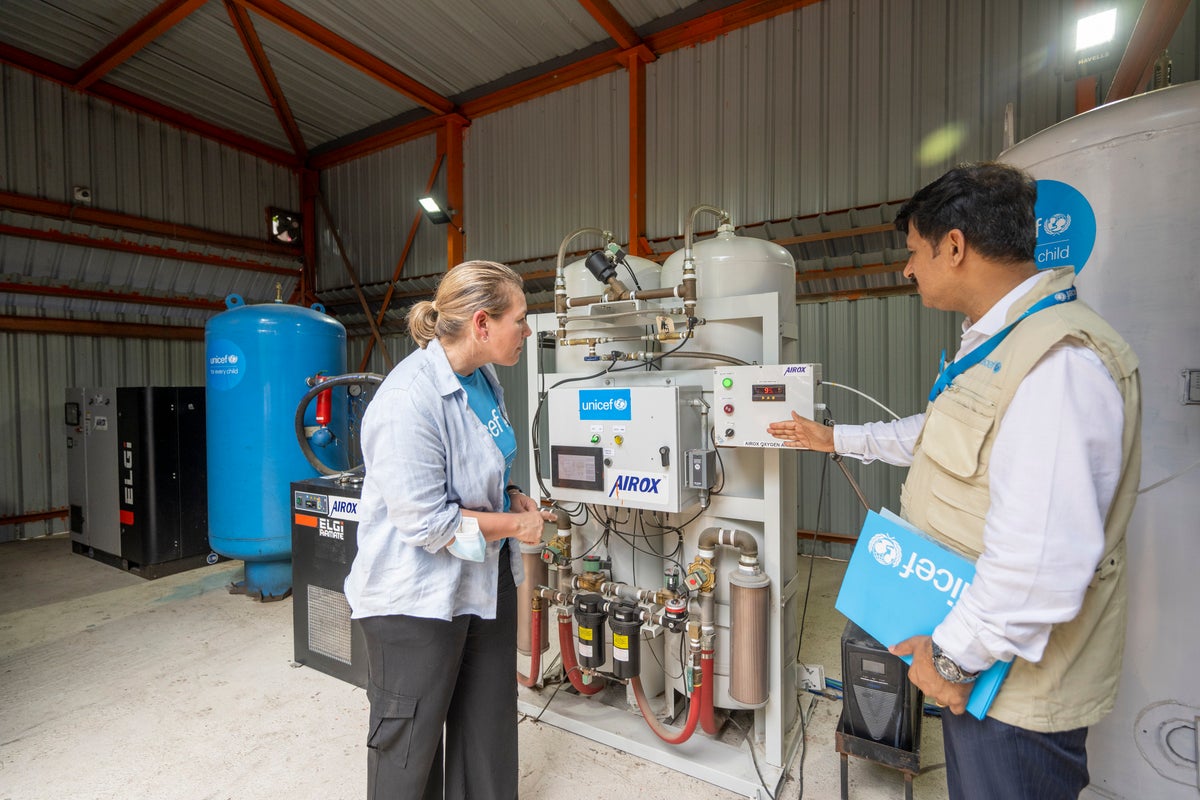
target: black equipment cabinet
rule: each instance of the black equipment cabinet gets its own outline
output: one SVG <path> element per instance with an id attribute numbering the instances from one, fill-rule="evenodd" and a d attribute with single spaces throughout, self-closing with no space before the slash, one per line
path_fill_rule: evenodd
<path id="1" fill-rule="evenodd" d="M 361 477 L 332 476 L 291 483 L 294 658 L 296 662 L 364 688 L 367 681 L 366 650 L 360 624 L 350 619 L 351 610 L 344 594 L 343 585 L 357 551 L 358 502 L 361 495 Z"/>
<path id="2" fill-rule="evenodd" d="M 165 572 L 153 567 L 178 562 L 183 569 L 213 560 L 208 542 L 205 398 L 203 387 L 121 387 L 116 390 L 118 425 L 118 502 L 122 558 L 132 571 Z"/>

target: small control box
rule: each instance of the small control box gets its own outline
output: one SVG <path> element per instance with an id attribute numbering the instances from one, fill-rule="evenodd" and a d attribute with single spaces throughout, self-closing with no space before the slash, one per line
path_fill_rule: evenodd
<path id="1" fill-rule="evenodd" d="M 820 406 L 821 364 L 782 364 L 776 365 L 723 366 L 713 369 L 714 404 L 712 409 L 716 445 L 730 447 L 776 448 L 783 446 L 783 442 L 770 436 L 766 426 L 772 422 L 790 419 L 791 411 L 809 419 L 814 419 L 816 408 Z"/>

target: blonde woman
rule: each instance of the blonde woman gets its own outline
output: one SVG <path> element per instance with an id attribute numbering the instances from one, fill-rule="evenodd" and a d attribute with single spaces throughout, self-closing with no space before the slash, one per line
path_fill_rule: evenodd
<path id="1" fill-rule="evenodd" d="M 508 481 L 518 441 L 507 415 L 493 365 L 515 366 L 529 335 L 522 279 L 511 268 L 491 262 L 470 261 L 453 268 L 442 280 L 432 301 L 418 302 L 408 313 L 409 332 L 420 347 L 392 370 L 364 414 L 362 442 L 366 472 L 360 508 L 358 552 L 345 586 L 354 617 L 360 620 L 367 644 L 369 670 L 368 799 L 511 800 L 517 796 L 517 717 L 514 673 L 516 589 L 523 577 L 519 550 L 508 542 L 540 543 L 544 522 L 555 518 Z"/>

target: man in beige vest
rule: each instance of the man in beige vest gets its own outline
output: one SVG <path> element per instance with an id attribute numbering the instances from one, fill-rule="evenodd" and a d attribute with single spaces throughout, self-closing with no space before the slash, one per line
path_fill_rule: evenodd
<path id="1" fill-rule="evenodd" d="M 788 445 L 911 467 L 901 493 L 901 515 L 942 543 L 976 560 L 976 578 L 932 635 L 915 637 L 892 647 L 893 654 L 913 656 L 909 677 L 931 700 L 951 711 L 942 718 L 951 799 L 1076 798 L 1087 783 L 1086 730 L 1112 709 L 1119 678 L 1125 626 L 1125 535 L 1140 475 L 1140 387 L 1136 357 L 1122 338 L 1075 294 L 1073 267 L 1039 271 L 1034 263 L 1036 183 L 1026 174 L 1008 165 L 984 163 L 957 167 L 915 194 L 895 219 L 911 253 L 903 274 L 916 283 L 925 306 L 965 314 L 961 346 L 952 363 L 943 365 L 924 413 L 893 422 L 828 427 L 797 416 L 768 428 Z M 976 675 L 999 659 L 1014 664 L 984 721 L 963 713 Z"/>

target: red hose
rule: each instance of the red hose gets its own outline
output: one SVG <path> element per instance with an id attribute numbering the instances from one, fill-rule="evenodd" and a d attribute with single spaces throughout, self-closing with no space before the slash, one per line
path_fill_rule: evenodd
<path id="1" fill-rule="evenodd" d="M 517 680 L 520 685 L 527 687 L 533 687 L 540 677 L 541 630 L 540 632 L 542 612 L 541 607 L 533 607 L 532 612 L 531 653 L 530 673 L 528 677 L 524 676 L 517 670 Z"/>
<path id="2" fill-rule="evenodd" d="M 560 645 L 563 667 L 573 687 L 582 695 L 593 695 L 604 689 L 604 684 L 598 681 L 590 685 L 584 684 L 581 677 L 582 673 L 577 661 L 571 620 L 569 616 L 560 616 L 558 621 Z"/>
<path id="3" fill-rule="evenodd" d="M 701 651 L 702 684 L 699 691 L 700 720 L 703 730 L 710 735 L 718 733 L 714 718 L 714 702 L 713 693 L 714 673 L 713 650 Z"/>
<path id="4" fill-rule="evenodd" d="M 658 722 L 646 699 L 639 677 L 632 678 L 631 682 L 636 700 L 644 718 L 650 728 L 660 739 L 669 744 L 678 745 L 688 740 L 694 732 L 701 717 L 702 711 L 704 691 L 703 687 L 710 684 L 713 678 L 713 668 L 711 659 L 701 661 L 701 685 L 699 693 L 693 692 L 687 720 L 684 727 L 678 734 L 671 736 Z"/>

